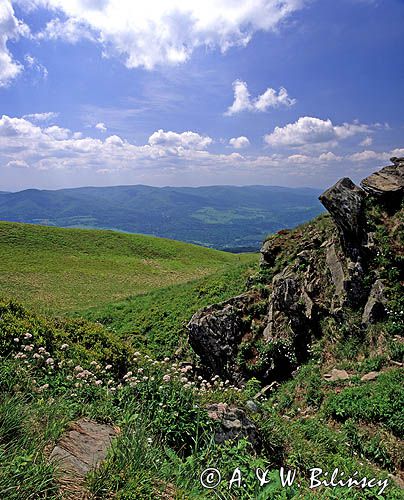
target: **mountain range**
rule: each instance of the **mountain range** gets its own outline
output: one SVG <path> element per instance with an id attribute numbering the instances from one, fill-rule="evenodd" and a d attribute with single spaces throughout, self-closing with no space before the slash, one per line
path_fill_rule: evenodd
<path id="1" fill-rule="evenodd" d="M 296 226 L 318 215 L 322 210 L 318 197 L 321 191 L 310 188 L 291 188 L 259 185 L 251 186 L 157 187 L 142 185 L 131 186 L 88 187 L 53 190 L 30 189 L 18 192 L 0 192 L 0 220 L 64 227 L 113 229 L 125 232 L 146 234 L 175 239 L 214 248 L 235 251 L 257 250 L 266 236 L 281 229 Z"/>

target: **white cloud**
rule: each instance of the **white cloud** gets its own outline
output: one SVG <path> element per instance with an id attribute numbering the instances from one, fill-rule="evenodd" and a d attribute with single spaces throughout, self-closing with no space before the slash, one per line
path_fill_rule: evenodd
<path id="1" fill-rule="evenodd" d="M 372 130 L 370 126 L 355 122 L 334 126 L 330 119 L 324 120 L 314 117 L 305 116 L 299 118 L 296 122 L 288 124 L 283 127 L 275 127 L 273 132 L 264 136 L 264 141 L 269 145 L 275 147 L 292 147 L 303 146 L 313 144 L 337 144 L 339 140 L 343 140 L 355 135 L 363 133 L 368 133 Z"/>
<path id="2" fill-rule="evenodd" d="M 117 135 L 114 135 L 107 137 L 105 141 L 105 144 L 115 146 L 122 146 L 124 145 L 124 141 L 118 136 Z"/>
<path id="3" fill-rule="evenodd" d="M 359 143 L 360 146 L 367 147 L 373 144 L 373 138 L 369 136 L 368 136 Z"/>
<path id="4" fill-rule="evenodd" d="M 320 154 L 319 159 L 321 161 L 329 162 L 332 161 L 341 161 L 343 158 L 340 156 L 336 155 L 332 152 L 326 152 L 328 153 L 324 153 Z"/>
<path id="5" fill-rule="evenodd" d="M 7 44 L 9 40 L 17 39 L 20 36 L 29 34 L 29 30 L 27 26 L 16 18 L 12 5 L 10 0 L 1 0 L 0 5 L 0 87 L 7 86 L 23 69 L 22 65 L 14 59 L 8 48 Z"/>
<path id="6" fill-rule="evenodd" d="M 10 160 L 6 165 L 7 168 L 29 168 L 29 167 L 28 163 L 23 160 Z"/>
<path id="7" fill-rule="evenodd" d="M 62 39 L 67 42 L 74 44 L 83 39 L 87 39 L 94 42 L 97 40 L 91 32 L 91 28 L 84 22 L 82 22 L 76 18 L 72 18 L 62 21 L 58 18 L 55 18 L 48 22 L 43 30 L 35 35 L 36 40 L 53 40 Z"/>
<path id="8" fill-rule="evenodd" d="M 37 113 L 27 114 L 23 116 L 23 118 L 32 121 L 36 122 L 40 122 L 49 121 L 57 117 L 59 114 L 55 112 L 45 112 L 41 113 Z"/>
<path id="9" fill-rule="evenodd" d="M 386 160 L 391 156 L 389 153 L 377 152 L 370 150 L 363 150 L 365 151 L 355 153 L 349 156 L 349 159 L 354 162 L 366 162 L 372 160 L 378 160 L 382 161 Z"/>
<path id="10" fill-rule="evenodd" d="M 54 139 L 58 140 L 62 140 L 67 139 L 72 135 L 71 131 L 68 129 L 59 127 L 59 126 L 54 125 L 44 129 L 43 132 Z"/>
<path id="11" fill-rule="evenodd" d="M 191 131 L 180 133 L 169 131 L 158 130 L 150 136 L 148 144 L 136 146 L 116 135 L 110 136 L 103 140 L 83 136 L 81 132 L 75 132 L 55 125 L 42 127 L 24 118 L 15 118 L 4 115 L 0 118 L 0 165 L 6 165 L 13 161 L 25 162 L 35 168 L 42 170 L 65 168 L 74 169 L 74 168 L 98 170 L 104 168 L 116 169 L 129 168 L 135 164 L 144 166 L 159 159 L 163 162 L 175 162 L 188 161 L 192 163 L 200 161 L 210 161 L 211 157 L 218 163 L 225 161 L 234 161 L 235 157 L 228 155 L 211 155 L 205 149 L 214 141 L 210 138 Z"/>
<path id="12" fill-rule="evenodd" d="M 249 146 L 250 144 L 250 142 L 248 138 L 244 136 L 242 136 L 235 138 L 231 138 L 228 143 L 236 149 L 241 149 Z"/>
<path id="13" fill-rule="evenodd" d="M 149 136 L 149 144 L 152 146 L 157 146 L 170 148 L 179 147 L 190 149 L 203 150 L 212 143 L 212 139 L 206 136 L 202 136 L 197 133 L 189 131 L 180 133 L 169 131 L 166 132 L 161 129 Z"/>
<path id="14" fill-rule="evenodd" d="M 95 125 L 95 128 L 101 131 L 102 132 L 106 132 L 107 130 L 107 128 L 103 122 L 100 122 Z"/>
<path id="15" fill-rule="evenodd" d="M 301 152 L 294 154 L 289 151 L 267 155 L 242 155 L 235 151 L 228 154 L 210 152 L 209 147 L 213 143 L 213 139 L 193 131 L 181 132 L 165 131 L 161 129 L 151 134 L 147 143 L 142 145 L 135 145 L 117 135 L 112 135 L 102 139 L 85 136 L 79 131 L 74 131 L 55 125 L 47 126 L 46 122 L 34 123 L 26 118 L 15 118 L 4 115 L 0 119 L 0 168 L 9 168 L 10 175 L 23 176 L 18 171 L 24 172 L 37 171 L 64 170 L 78 176 L 82 175 L 107 174 L 129 171 L 148 179 L 163 175 L 177 175 L 177 180 L 183 178 L 182 174 L 197 175 L 213 174 L 212 182 L 215 182 L 215 175 L 224 175 L 233 179 L 238 175 L 244 175 L 244 179 L 252 179 L 254 175 L 265 176 L 274 172 L 287 182 L 295 182 L 296 176 L 307 176 L 315 182 L 327 175 L 335 176 L 335 165 L 338 161 L 338 176 L 350 175 L 354 172 L 369 168 L 373 169 L 392 156 L 403 156 L 404 150 L 397 149 L 389 152 L 364 151 L 352 154 L 339 155 L 330 151 L 319 154 Z M 232 138 L 236 140 L 244 136 Z"/>
<path id="16" fill-rule="evenodd" d="M 246 82 L 239 80 L 233 82 L 234 97 L 234 101 L 232 105 L 228 109 L 225 114 L 229 116 L 246 110 L 250 110 L 253 108 L 250 99 L 250 94 Z"/>
<path id="17" fill-rule="evenodd" d="M 169 0 L 150 0 L 143 2 L 128 0 L 14 0 L 20 4 L 34 8 L 46 8 L 54 12 L 55 16 L 37 36 L 39 38 L 61 38 L 73 43 L 82 38 L 94 39 L 102 45 L 103 53 L 107 55 L 115 54 L 124 58 L 127 67 L 132 68 L 141 66 L 150 69 L 160 64 L 176 64 L 186 61 L 197 47 L 219 48 L 223 52 L 234 46 L 246 46 L 256 31 L 274 31 L 286 17 L 304 6 L 307 0 L 214 0 Z"/>
<path id="18" fill-rule="evenodd" d="M 404 148 L 398 148 L 391 151 L 391 156 L 394 157 L 404 157 Z"/>
<path id="19" fill-rule="evenodd" d="M 284 106 L 289 107 L 296 103 L 296 99 L 289 97 L 287 90 L 283 87 L 281 87 L 278 93 L 273 89 L 269 88 L 261 95 L 255 100 L 254 106 L 257 111 L 265 112 L 270 108 L 275 108 L 280 106 Z"/>
<path id="20" fill-rule="evenodd" d="M 245 111 L 267 112 L 269 108 L 276 108 L 282 106 L 290 107 L 296 103 L 296 99 L 290 98 L 286 89 L 282 86 L 278 92 L 272 88 L 268 88 L 263 94 L 252 100 L 251 101 L 249 90 L 246 82 L 239 80 L 233 81 L 234 99 L 233 103 L 224 114 L 230 116 Z"/>

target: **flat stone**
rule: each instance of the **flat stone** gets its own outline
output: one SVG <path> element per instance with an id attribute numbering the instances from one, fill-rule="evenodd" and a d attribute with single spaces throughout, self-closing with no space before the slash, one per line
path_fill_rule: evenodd
<path id="1" fill-rule="evenodd" d="M 89 472 L 96 469 L 105 459 L 112 440 L 118 433 L 117 429 L 110 426 L 85 419 L 80 419 L 72 424 L 68 430 L 64 433 L 50 454 L 49 460 L 55 464 L 59 474 L 57 479 L 63 493 L 63 498 L 76 499 L 81 499 L 88 498 L 84 487 L 85 477 Z"/>
<path id="2" fill-rule="evenodd" d="M 387 166 L 365 178 L 361 183 L 361 185 L 365 191 L 375 196 L 394 195 L 403 195 L 404 191 L 404 162 L 403 158 L 397 158 L 393 157 L 391 160 L 394 165 Z"/>
<path id="3" fill-rule="evenodd" d="M 255 400 L 260 398 L 261 396 L 265 396 L 267 392 L 275 388 L 280 384 L 274 380 L 273 382 L 266 386 L 261 389 L 254 397 Z"/>
<path id="4" fill-rule="evenodd" d="M 373 371 L 366 374 L 361 377 L 361 381 L 372 381 L 377 379 L 380 374 L 380 372 Z"/>
<path id="5" fill-rule="evenodd" d="M 340 370 L 335 368 L 331 370 L 331 372 L 324 374 L 324 378 L 328 381 L 332 381 L 347 380 L 350 378 L 349 374 L 344 370 Z"/>

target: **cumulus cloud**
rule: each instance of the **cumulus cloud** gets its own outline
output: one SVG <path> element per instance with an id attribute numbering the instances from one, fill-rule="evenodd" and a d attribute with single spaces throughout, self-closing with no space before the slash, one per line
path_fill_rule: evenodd
<path id="1" fill-rule="evenodd" d="M 161 146 L 170 148 L 175 147 L 180 147 L 190 149 L 203 150 L 212 143 L 212 139 L 206 136 L 202 136 L 197 133 L 189 131 L 180 133 L 169 131 L 166 132 L 160 129 L 153 133 L 149 138 L 149 144 L 152 146 Z"/>
<path id="2" fill-rule="evenodd" d="M 107 130 L 107 128 L 103 122 L 100 122 L 95 125 L 95 127 L 96 129 L 102 132 L 106 132 Z"/>
<path id="3" fill-rule="evenodd" d="M 62 140 L 67 139 L 72 135 L 71 130 L 54 125 L 49 127 L 45 128 L 43 132 L 54 139 L 58 140 Z"/>
<path id="4" fill-rule="evenodd" d="M 0 119 L 0 166 L 4 166 L 14 161 L 26 162 L 33 168 L 44 170 L 55 168 L 92 168 L 96 171 L 101 168 L 107 168 L 116 169 L 127 168 L 135 163 L 145 165 L 156 160 L 166 161 L 180 161 L 184 160 L 203 161 L 210 158 L 210 153 L 205 149 L 213 142 L 211 138 L 191 131 L 180 133 L 170 131 L 158 130 L 151 135 L 147 144 L 139 146 L 130 143 L 117 135 L 111 135 L 102 140 L 91 137 L 83 137 L 82 132 L 75 132 L 57 125 L 44 126 L 24 118 L 17 118 L 4 115 Z M 231 161 L 235 159 L 230 155 L 213 155 L 216 161 Z"/>
<path id="5" fill-rule="evenodd" d="M 365 151 L 355 153 L 349 156 L 349 159 L 354 162 L 366 162 L 372 160 L 379 160 L 383 161 L 388 159 L 391 155 L 388 153 L 383 153 L 377 152 L 370 150 L 363 150 Z"/>
<path id="6" fill-rule="evenodd" d="M 241 149 L 249 146 L 250 144 L 250 142 L 248 138 L 244 136 L 240 136 L 236 138 L 231 138 L 228 143 L 236 149 Z"/>
<path id="7" fill-rule="evenodd" d="M 257 31 L 274 31 L 284 19 L 305 5 L 307 0 L 220 0 L 169 0 L 151 0 L 144 2 L 129 0 L 14 0 L 23 5 L 27 5 L 31 8 L 45 8 L 54 12 L 54 17 L 41 32 L 36 34 L 37 38 L 50 39 L 60 38 L 72 43 L 84 38 L 95 40 L 102 46 L 103 53 L 109 55 L 115 54 L 124 58 L 127 67 L 132 68 L 141 66 L 150 69 L 160 64 L 176 64 L 186 61 L 197 47 L 219 48 L 223 53 L 233 46 L 246 46 Z"/>
<path id="8" fill-rule="evenodd" d="M 19 21 L 16 17 L 10 0 L 2 0 L 0 3 L 0 87 L 7 86 L 23 69 L 22 65 L 14 59 L 7 45 L 8 41 L 16 39 L 21 36 L 29 34 L 29 29 L 23 22 Z"/>
<path id="9" fill-rule="evenodd" d="M 268 88 L 263 94 L 254 99 L 251 99 L 247 84 L 245 81 L 237 80 L 233 82 L 234 100 L 232 105 L 228 109 L 225 114 L 229 116 L 245 111 L 265 112 L 272 108 L 276 108 L 282 106 L 288 107 L 292 106 L 296 103 L 296 99 L 289 97 L 287 90 L 282 86 L 278 92 L 272 88 Z"/>
<path id="10" fill-rule="evenodd" d="M 38 40 L 53 40 L 62 39 L 69 43 L 74 44 L 84 39 L 87 39 L 94 42 L 96 41 L 96 37 L 91 31 L 91 27 L 86 23 L 81 21 L 76 18 L 70 18 L 64 21 L 60 20 L 58 17 L 48 22 L 43 30 L 36 34 L 35 37 Z"/>
<path id="11" fill-rule="evenodd" d="M 42 113 L 37 113 L 27 114 L 23 116 L 23 118 L 34 122 L 43 122 L 52 120 L 58 117 L 59 114 L 55 112 L 44 112 Z"/>
<path id="12" fill-rule="evenodd" d="M 397 148 L 391 151 L 391 156 L 398 157 L 404 157 L 404 148 Z"/>
<path id="13" fill-rule="evenodd" d="M 356 122 L 352 123 L 345 123 L 341 125 L 334 125 L 330 119 L 324 120 L 314 117 L 305 116 L 299 118 L 296 122 L 288 124 L 283 127 L 275 127 L 273 132 L 264 136 L 264 141 L 269 145 L 275 147 L 292 147 L 303 146 L 313 144 L 337 144 L 339 140 L 343 140 L 355 135 L 363 133 L 369 133 L 371 130 L 371 126 Z"/>
<path id="14" fill-rule="evenodd" d="M 89 172 L 97 174 L 111 174 L 115 172 L 132 171 L 146 176 L 155 175 L 189 172 L 236 175 L 243 171 L 245 176 L 254 175 L 259 171 L 263 175 L 275 171 L 285 179 L 293 179 L 297 176 L 311 176 L 315 183 L 326 171 L 335 172 L 335 168 L 329 168 L 338 162 L 340 175 L 351 175 L 349 169 L 376 168 L 379 162 L 393 156 L 404 156 L 404 150 L 397 149 L 387 153 L 366 150 L 356 153 L 338 155 L 331 151 L 318 154 L 303 153 L 293 154 L 289 149 L 282 153 L 259 155 L 242 155 L 236 151 L 226 154 L 211 152 L 209 146 L 213 144 L 213 139 L 193 131 L 179 132 L 159 130 L 151 134 L 147 142 L 142 145 L 135 145 L 117 135 L 111 135 L 102 139 L 86 136 L 79 132 L 56 125 L 47 126 L 46 120 L 35 123 L 26 118 L 17 118 L 4 115 L 0 119 L 0 168 L 8 168 L 16 171 L 26 169 L 33 171 L 63 170 L 73 172 L 79 176 L 81 172 Z M 245 136 L 232 138 L 238 140 Z"/>
<path id="15" fill-rule="evenodd" d="M 329 162 L 334 161 L 340 161 L 344 158 L 341 156 L 337 155 L 332 152 L 326 152 L 328 153 L 324 153 L 320 154 L 319 159 L 321 161 Z"/>

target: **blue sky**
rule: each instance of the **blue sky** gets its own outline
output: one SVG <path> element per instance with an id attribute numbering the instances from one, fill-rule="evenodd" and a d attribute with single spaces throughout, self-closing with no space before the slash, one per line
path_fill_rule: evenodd
<path id="1" fill-rule="evenodd" d="M 126 0 L 0 0 L 0 190 L 71 187 L 87 185 L 145 184 L 158 185 L 260 184 L 325 187 L 345 175 L 357 181 L 387 163 L 390 156 L 404 156 L 404 2 L 400 0 L 243 0 L 149 0 L 146 5 Z"/>

